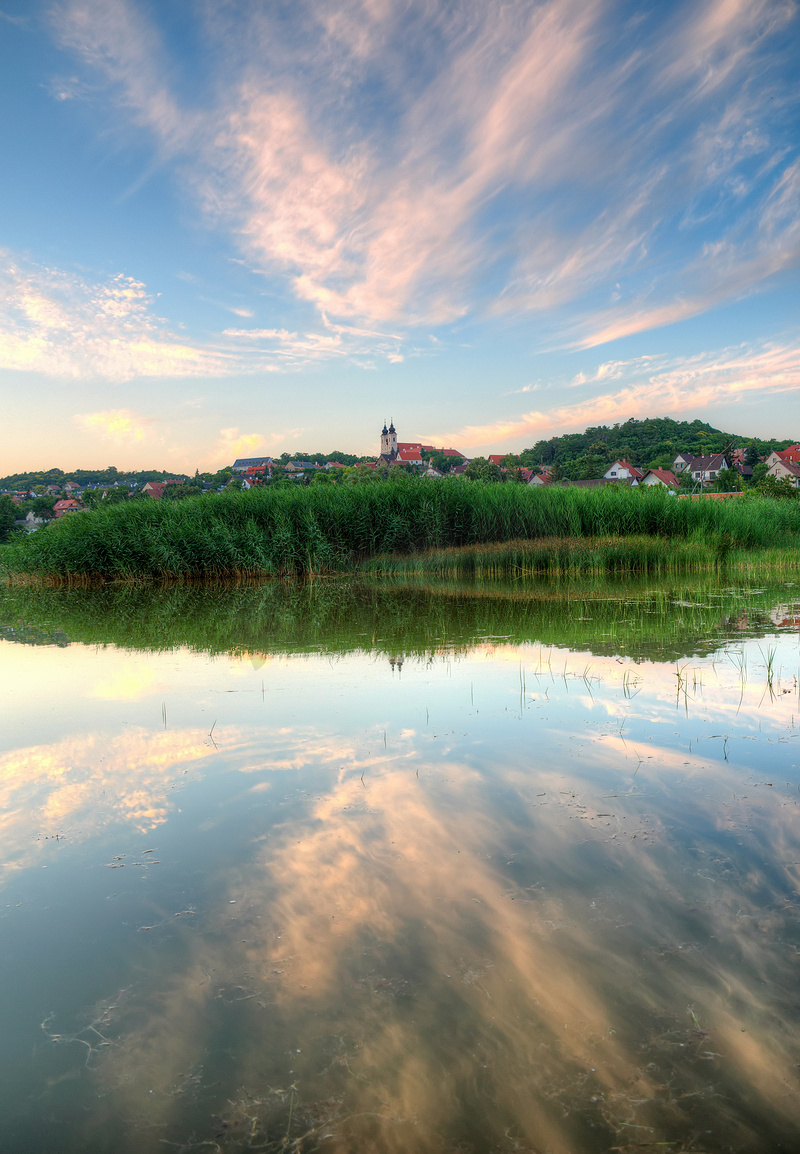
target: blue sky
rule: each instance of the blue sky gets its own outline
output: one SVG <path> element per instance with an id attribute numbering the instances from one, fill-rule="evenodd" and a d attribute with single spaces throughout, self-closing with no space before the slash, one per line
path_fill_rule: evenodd
<path id="1" fill-rule="evenodd" d="M 637 416 L 697 417 L 741 434 L 800 437 L 800 87 L 800 14 L 793 0 L 704 0 L 614 3 L 609 0 L 227 0 L 24 0 L 0 0 L 0 81 L 3 175 L 0 185 L 0 376 L 3 386 L 0 470 L 117 464 L 123 467 L 216 468 L 242 453 L 376 450 L 382 420 L 393 417 L 401 438 L 455 445 L 471 455 L 527 447 L 542 437 Z"/>

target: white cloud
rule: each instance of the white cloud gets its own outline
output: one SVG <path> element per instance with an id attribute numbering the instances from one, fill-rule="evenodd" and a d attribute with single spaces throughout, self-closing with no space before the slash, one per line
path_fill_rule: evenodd
<path id="1" fill-rule="evenodd" d="M 498 444 L 523 437 L 535 439 L 556 431 L 581 430 L 588 426 L 656 415 L 679 417 L 688 413 L 695 415 L 711 407 L 746 400 L 756 393 L 765 400 L 800 391 L 800 345 L 775 345 L 758 347 L 742 346 L 680 358 L 644 356 L 627 362 L 611 362 L 599 365 L 595 373 L 585 377 L 581 384 L 614 382 L 616 387 L 582 401 L 545 411 L 536 410 L 485 425 L 468 425 L 455 432 L 436 435 L 468 450 Z"/>
<path id="2" fill-rule="evenodd" d="M 230 370 L 225 352 L 209 350 L 178 340 L 152 311 L 152 301 L 142 283 L 121 273 L 103 282 L 90 282 L 57 269 L 29 265 L 25 266 L 7 253 L 0 253 L 4 267 L 0 268 L 0 366 L 9 369 L 35 371 L 73 379 L 100 377 L 116 382 L 141 377 L 184 377 L 217 375 Z"/>
<path id="3" fill-rule="evenodd" d="M 56 377 L 78 380 L 99 378 L 118 383 L 139 378 L 202 378 L 285 371 L 318 361 L 347 357 L 358 361 L 368 355 L 381 356 L 391 362 L 399 356 L 400 337 L 331 323 L 323 314 L 320 332 L 293 333 L 276 329 L 228 329 L 202 342 L 178 338 L 153 311 L 153 298 L 143 283 L 122 274 L 95 283 L 58 269 L 22 263 L 7 253 L 0 252 L 0 315 L 0 368 L 41 372 Z M 234 310 L 247 318 L 251 310 Z"/>
<path id="4" fill-rule="evenodd" d="M 135 122 L 151 129 L 162 155 L 172 157 L 205 211 L 234 234 L 252 266 L 282 273 L 297 297 L 331 316 L 387 323 L 447 323 L 472 310 L 537 311 L 563 309 L 613 280 L 613 308 L 586 312 L 572 339 L 583 346 L 678 320 L 748 291 L 797 259 L 795 192 L 786 153 L 793 135 L 774 121 L 774 94 L 786 92 L 763 65 L 795 11 L 789 0 L 716 0 L 651 8 L 631 32 L 613 5 L 597 0 L 509 0 L 502 4 L 466 0 L 457 7 L 424 0 L 396 6 L 377 0 L 295 0 L 290 23 L 268 5 L 232 12 L 211 6 L 206 16 L 222 60 L 215 102 L 188 111 L 168 89 L 169 61 L 156 30 L 133 4 L 120 0 L 67 0 L 55 17 L 61 41 L 101 74 Z M 380 100 L 363 83 L 381 78 Z"/>
<path id="5" fill-rule="evenodd" d="M 242 433 L 238 427 L 221 428 L 219 439 L 209 458 L 216 464 L 224 465 L 229 464 L 238 457 L 250 457 L 273 452 L 290 442 L 298 440 L 305 431 L 302 427 L 289 428 L 273 432 L 267 435 L 260 433 Z"/>

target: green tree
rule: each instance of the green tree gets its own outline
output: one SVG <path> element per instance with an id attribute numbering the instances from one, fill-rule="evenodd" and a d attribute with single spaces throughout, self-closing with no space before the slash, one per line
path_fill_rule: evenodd
<path id="1" fill-rule="evenodd" d="M 503 481 L 503 476 L 499 466 L 482 457 L 477 457 L 470 462 L 465 471 L 464 475 L 472 480 Z"/>
<path id="2" fill-rule="evenodd" d="M 18 516 L 18 508 L 14 503 L 10 496 L 3 494 L 0 498 L 0 541 L 6 541 L 14 530 L 15 526 L 15 522 Z"/>
<path id="3" fill-rule="evenodd" d="M 425 454 L 430 464 L 442 473 L 448 473 L 452 466 L 454 459 L 443 453 L 437 452 Z"/>
<path id="4" fill-rule="evenodd" d="M 190 484 L 181 484 L 177 485 L 166 485 L 161 499 L 174 500 L 181 500 L 188 497 L 200 495 L 202 492 L 201 486 Z"/>
<path id="5" fill-rule="evenodd" d="M 765 496 L 781 499 L 790 499 L 797 500 L 800 496 L 800 491 L 794 487 L 794 480 L 790 477 L 785 477 L 779 480 L 771 476 L 766 476 L 754 486 L 758 492 Z"/>
<path id="6" fill-rule="evenodd" d="M 709 487 L 711 491 L 722 492 L 741 492 L 743 489 L 741 476 L 736 468 L 730 468 L 728 469 L 719 471 L 716 478 Z"/>

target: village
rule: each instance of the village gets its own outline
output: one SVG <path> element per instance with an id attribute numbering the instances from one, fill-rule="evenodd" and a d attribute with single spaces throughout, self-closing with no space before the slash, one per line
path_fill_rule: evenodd
<path id="1" fill-rule="evenodd" d="M 696 455 L 684 451 L 676 455 L 671 468 L 649 467 L 622 459 L 605 462 L 597 476 L 576 478 L 564 475 L 557 462 L 523 465 L 519 455 L 509 452 L 471 458 L 458 449 L 418 441 L 400 442 L 393 421 L 381 429 L 379 451 L 375 458 L 326 459 L 322 453 L 314 459 L 262 456 L 238 458 L 215 474 L 165 475 L 162 480 L 141 481 L 120 476 L 111 483 L 67 481 L 1 491 L 19 511 L 16 527 L 31 532 L 54 519 L 89 510 L 99 503 L 139 498 L 159 501 L 222 492 L 228 489 L 249 490 L 278 483 L 299 484 L 361 483 L 385 479 L 397 472 L 422 479 L 447 478 L 521 483 L 534 488 L 557 486 L 591 488 L 608 486 L 661 487 L 674 494 L 733 496 L 741 494 L 757 480 L 782 489 L 800 489 L 800 442 L 754 459 L 746 447 L 732 446 L 727 453 Z"/>

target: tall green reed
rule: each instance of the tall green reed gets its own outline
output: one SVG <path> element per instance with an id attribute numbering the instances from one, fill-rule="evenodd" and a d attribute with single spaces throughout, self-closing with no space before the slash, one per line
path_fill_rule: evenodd
<path id="1" fill-rule="evenodd" d="M 595 559 L 579 563 L 609 571 L 665 565 L 678 556 L 677 544 L 687 545 L 681 564 L 713 565 L 748 551 L 782 547 L 792 557 L 800 544 L 800 505 L 754 496 L 725 502 L 682 500 L 654 490 L 546 488 L 466 482 L 459 479 L 411 480 L 364 486 L 335 485 L 292 489 L 278 488 L 192 498 L 176 502 L 137 500 L 67 517 L 4 549 L 6 573 L 62 582 L 117 579 L 179 579 L 271 575 L 293 575 L 346 571 L 382 555 L 414 557 L 428 550 L 518 542 L 541 542 L 540 567 L 557 570 L 552 557 L 571 567 L 583 553 Z M 602 539 L 602 558 L 597 545 L 575 547 L 574 540 Z M 520 561 L 530 568 L 530 555 Z"/>

